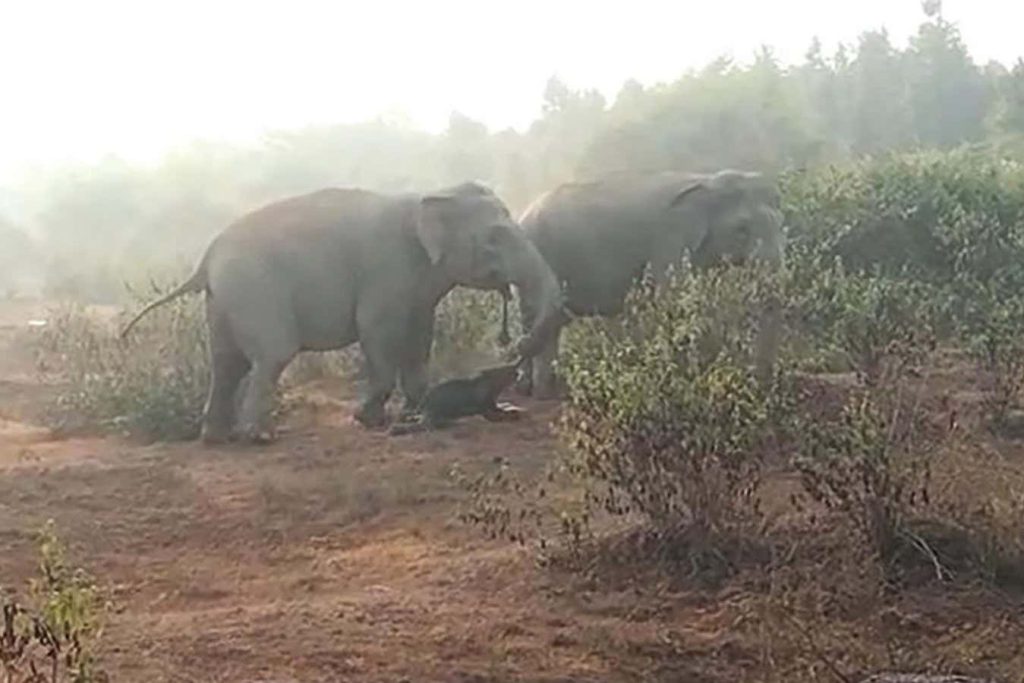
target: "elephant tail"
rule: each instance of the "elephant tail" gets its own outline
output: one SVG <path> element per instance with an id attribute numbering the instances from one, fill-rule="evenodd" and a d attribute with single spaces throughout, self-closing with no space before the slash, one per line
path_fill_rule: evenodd
<path id="1" fill-rule="evenodd" d="M 186 294 L 203 292 L 207 285 L 205 259 L 190 277 L 171 292 L 146 306 L 125 325 L 120 334 L 120 338 L 124 340 L 135 325 L 145 316 L 153 310 Z"/>

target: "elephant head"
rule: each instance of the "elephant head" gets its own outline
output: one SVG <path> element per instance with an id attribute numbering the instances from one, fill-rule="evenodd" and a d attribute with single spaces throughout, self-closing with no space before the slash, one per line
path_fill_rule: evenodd
<path id="1" fill-rule="evenodd" d="M 477 183 L 467 183 L 421 197 L 417 227 L 417 235 L 432 265 L 440 271 L 451 284 L 479 289 L 500 291 L 507 301 L 509 285 L 516 287 L 523 302 L 538 312 L 535 323 L 517 347 L 517 352 L 523 356 L 534 355 L 542 345 L 554 322 L 563 315 L 563 298 L 561 288 L 552 270 L 512 217 L 507 207 L 491 190 Z"/>
<path id="2" fill-rule="evenodd" d="M 726 170 L 710 175 L 693 177 L 674 193 L 669 202 L 669 210 L 673 217 L 669 233 L 655 239 L 654 249 L 660 251 L 667 248 L 677 255 L 688 248 L 695 265 L 702 266 L 721 261 L 742 262 L 757 258 L 776 265 L 783 265 L 785 242 L 779 192 L 775 184 L 760 173 Z"/>
<path id="3" fill-rule="evenodd" d="M 724 170 L 712 175 L 695 177 L 680 190 L 675 190 L 668 208 L 676 217 L 669 225 L 676 231 L 655 239 L 655 250 L 663 249 L 661 258 L 678 258 L 683 249 L 689 249 L 694 266 L 701 267 L 724 261 L 735 263 L 760 260 L 777 267 L 784 266 L 785 238 L 779 191 L 775 183 L 758 173 Z M 764 309 L 756 343 L 756 362 L 760 376 L 767 377 L 777 354 L 782 327 L 782 316 L 777 302 Z"/>

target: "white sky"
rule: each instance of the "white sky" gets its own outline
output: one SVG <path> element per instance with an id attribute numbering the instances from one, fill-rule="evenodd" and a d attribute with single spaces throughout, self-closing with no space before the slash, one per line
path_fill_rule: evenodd
<path id="1" fill-rule="evenodd" d="M 361 1 L 263 0 L 0 0 L 0 174 L 10 174 L 27 164 L 91 159 L 109 152 L 137 161 L 154 159 L 170 146 L 198 137 L 243 141 L 257 138 L 264 130 L 308 124 L 365 120 L 383 112 L 402 112 L 418 125 L 435 130 L 443 127 L 453 109 L 498 128 L 526 126 L 538 112 L 545 79 L 556 73 L 574 87 L 597 87 L 611 98 L 630 76 L 646 84 L 671 79 L 724 53 L 744 62 L 760 44 L 769 44 L 784 61 L 799 60 L 816 34 L 830 51 L 838 39 L 849 43 L 863 30 L 885 26 L 900 46 L 924 18 L 918 0 L 630 0 L 510 0 L 506 2 L 446 0 L 367 0 Z M 1017 0 L 944 0 L 944 15 L 958 24 L 976 60 L 1012 63 L 1024 52 L 1024 4 Z"/>

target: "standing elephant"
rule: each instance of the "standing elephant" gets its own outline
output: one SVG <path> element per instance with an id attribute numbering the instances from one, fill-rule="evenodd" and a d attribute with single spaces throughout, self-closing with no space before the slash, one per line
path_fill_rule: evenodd
<path id="1" fill-rule="evenodd" d="M 210 337 L 211 381 L 202 424 L 202 439 L 208 443 L 223 442 L 236 432 L 249 441 L 274 439 L 271 415 L 275 385 L 284 369 L 299 351 L 339 349 L 359 341 L 367 362 L 369 392 L 355 416 L 363 425 L 374 428 L 387 422 L 386 403 L 398 380 L 408 407 L 417 407 L 427 388 L 426 369 L 432 344 L 435 306 L 456 285 L 503 291 L 515 284 L 522 300 L 538 311 L 536 327 L 517 346 L 521 354 L 535 353 L 542 345 L 538 335 L 552 329 L 547 321 L 561 312 L 561 290 L 550 268 L 518 227 L 505 205 L 492 191 L 476 183 L 466 183 L 426 195 L 388 195 L 357 189 L 327 189 L 278 201 L 241 217 L 213 239 L 191 277 L 168 295 L 146 306 L 122 331 L 123 338 L 147 312 L 186 293 L 204 292 Z M 237 417 L 235 395 L 244 377 L 248 378 Z"/>
<path id="2" fill-rule="evenodd" d="M 695 266 L 703 267 L 722 260 L 740 262 L 756 257 L 779 265 L 783 263 L 784 237 L 777 186 L 759 173 L 726 170 L 711 174 L 673 172 L 616 174 L 594 182 L 564 184 L 537 199 L 524 211 L 519 223 L 565 287 L 567 309 L 576 316 L 614 316 L 622 312 L 628 291 L 649 264 L 656 284 L 664 284 L 670 267 L 688 250 Z M 524 366 L 529 375 L 521 388 L 540 397 L 552 397 L 556 392 L 552 364 L 558 352 L 558 332 L 548 335 L 543 349 Z M 531 301 L 520 301 L 524 326 L 529 329 L 544 312 L 536 309 Z M 763 329 L 764 354 L 773 355 L 778 323 L 778 319 Z"/>

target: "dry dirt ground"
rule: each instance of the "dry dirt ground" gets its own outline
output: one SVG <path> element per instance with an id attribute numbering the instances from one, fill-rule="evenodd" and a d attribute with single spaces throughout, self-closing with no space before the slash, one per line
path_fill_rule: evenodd
<path id="1" fill-rule="evenodd" d="M 493 681 L 768 681 L 771 653 L 737 625 L 737 587 L 664 589 L 642 579 L 598 587 L 537 566 L 532 554 L 505 543 L 488 541 L 453 518 L 461 495 L 447 474 L 454 463 L 473 468 L 501 457 L 537 468 L 551 458 L 555 446 L 549 425 L 555 406 L 525 403 L 529 415 L 522 422 L 497 424 L 472 419 L 444 432 L 396 438 L 364 431 L 351 423 L 352 399 L 339 387 L 310 387 L 306 407 L 289 415 L 289 433 L 270 447 L 205 448 L 192 443 L 142 445 L 115 438 L 52 438 L 39 424 L 39 413 L 53 392 L 34 378 L 29 351 L 16 343 L 25 321 L 39 314 L 31 305 L 5 304 L 0 319 L 0 584 L 19 587 L 36 571 L 32 533 L 49 517 L 55 520 L 76 561 L 113 587 L 117 608 L 103 642 L 103 661 L 116 681 L 146 682 Z M 983 632 L 949 613 L 946 605 L 918 596 L 901 608 L 916 619 L 915 638 L 927 634 L 974 645 L 974 658 L 987 656 Z M 839 681 L 811 655 L 803 673 L 785 680 Z M 983 598 L 992 615 L 1019 614 L 1020 602 Z"/>

